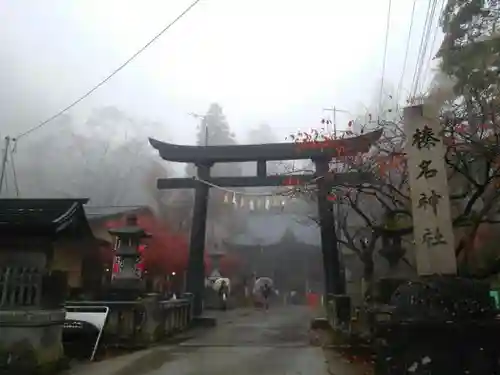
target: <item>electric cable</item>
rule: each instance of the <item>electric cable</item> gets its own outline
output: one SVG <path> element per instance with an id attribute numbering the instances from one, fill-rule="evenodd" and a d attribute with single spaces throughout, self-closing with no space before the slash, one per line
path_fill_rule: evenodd
<path id="1" fill-rule="evenodd" d="M 421 54 L 427 27 L 429 21 L 429 17 L 431 10 L 432 3 L 429 1 L 425 20 L 420 40 L 419 48 L 415 65 L 415 70 L 414 68 L 412 82 L 410 88 L 410 95 L 413 96 L 414 86 L 416 78 L 416 75 L 421 58 Z"/>
<path id="2" fill-rule="evenodd" d="M 18 135 L 16 138 L 16 143 L 20 139 L 43 127 L 69 110 L 84 100 L 105 84 L 137 57 L 155 42 L 167 31 L 188 13 L 193 8 L 202 0 L 196 0 L 189 5 L 186 9 L 158 33 L 141 48 L 105 78 L 79 98 L 55 114 L 39 124 Z"/>
<path id="3" fill-rule="evenodd" d="M 381 111 L 382 104 L 382 100 L 384 85 L 384 81 L 386 65 L 386 62 L 388 43 L 390 27 L 391 10 L 392 6 L 392 0 L 389 0 L 387 15 L 386 26 L 385 41 L 383 57 L 382 69 L 382 73 L 380 89 L 379 97 L 378 116 L 379 118 Z"/>
<path id="4" fill-rule="evenodd" d="M 422 75 L 420 91 L 424 90 L 426 84 L 431 70 L 431 62 L 433 59 L 433 54 L 437 38 L 439 25 L 439 20 L 440 16 L 443 12 L 446 5 L 446 1 L 441 0 L 442 2 L 438 16 L 435 22 L 435 25 L 432 34 L 433 34 L 429 52 L 428 57 L 426 61 L 425 67 L 422 72 Z"/>
<path id="5" fill-rule="evenodd" d="M 413 4 L 412 9 L 410 23 L 407 40 L 405 53 L 402 72 L 400 80 L 397 88 L 396 97 L 396 103 L 399 103 L 404 77 L 405 76 L 408 57 L 411 38 L 413 28 L 415 12 L 416 8 L 416 0 L 413 0 Z"/>
<path id="6" fill-rule="evenodd" d="M 421 37 L 417 59 L 413 76 L 412 83 L 410 90 L 410 95 L 415 97 L 417 83 L 418 81 L 417 77 L 419 69 L 422 63 L 422 53 L 427 35 L 430 28 L 430 16 L 432 12 L 433 7 L 433 3 L 435 8 L 436 0 L 431 1 L 433 2 L 429 1 L 423 29 Z"/>
<path id="7" fill-rule="evenodd" d="M 429 44 L 434 17 L 436 10 L 437 4 L 437 0 L 434 0 L 427 30 L 426 36 L 424 40 L 420 63 L 418 67 L 418 71 L 416 77 L 415 85 L 414 90 L 414 95 L 416 96 L 419 89 L 422 77 L 422 70 L 427 52 Z"/>

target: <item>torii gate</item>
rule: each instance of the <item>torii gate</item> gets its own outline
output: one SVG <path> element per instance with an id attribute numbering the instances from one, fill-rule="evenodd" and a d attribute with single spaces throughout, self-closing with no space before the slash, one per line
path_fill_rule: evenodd
<path id="1" fill-rule="evenodd" d="M 329 173 L 329 160 L 339 156 L 351 156 L 368 151 L 371 145 L 380 139 L 382 129 L 356 137 L 325 142 L 317 144 L 313 147 L 300 147 L 301 145 L 293 142 L 285 143 L 217 146 L 191 146 L 166 143 L 150 138 L 149 142 L 159 153 L 164 160 L 185 163 L 192 163 L 197 166 L 197 178 L 172 178 L 158 179 L 157 184 L 158 189 L 178 189 L 195 188 L 195 197 L 190 238 L 190 246 L 187 277 L 187 291 L 194 294 L 194 313 L 197 317 L 202 314 L 204 283 L 204 254 L 209 186 L 205 181 L 220 187 L 245 187 L 288 186 L 292 181 L 309 182 L 313 179 L 317 185 L 318 204 L 325 285 L 325 293 L 327 297 L 345 293 L 345 282 L 342 278 L 335 228 L 335 221 L 332 202 L 327 199 L 333 185 L 347 183 L 358 183 L 370 180 L 372 176 L 368 173 Z M 302 160 L 311 159 L 315 165 L 315 174 L 267 175 L 267 161 Z M 241 162 L 254 162 L 258 163 L 256 176 L 226 177 L 210 177 L 210 169 L 216 163 Z"/>

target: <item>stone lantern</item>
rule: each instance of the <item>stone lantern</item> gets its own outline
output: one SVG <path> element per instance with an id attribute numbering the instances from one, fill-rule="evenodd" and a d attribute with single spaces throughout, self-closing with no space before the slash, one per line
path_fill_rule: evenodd
<path id="1" fill-rule="evenodd" d="M 126 220 L 126 225 L 123 227 L 109 230 L 110 234 L 116 237 L 115 258 L 111 282 L 111 289 L 114 291 L 120 291 L 132 293 L 142 293 L 145 289 L 145 284 L 143 280 L 142 270 L 138 267 L 141 261 L 141 255 L 139 251 L 139 247 L 143 239 L 152 237 L 137 225 L 137 215 L 129 215 Z"/>
<path id="2" fill-rule="evenodd" d="M 210 276 L 215 276 L 215 274 L 221 275 L 222 276 L 220 273 L 220 265 L 221 259 L 227 254 L 223 251 L 217 251 L 209 254 L 210 259 L 212 264 L 212 275 Z"/>
<path id="3" fill-rule="evenodd" d="M 379 253 L 388 263 L 390 272 L 395 271 L 401 260 L 406 254 L 406 250 L 402 245 L 402 239 L 401 235 L 393 234 L 395 235 L 382 235 L 382 248 Z M 384 229 L 397 231 L 411 226 L 411 222 L 409 222 L 409 217 L 410 216 L 391 212 L 387 212 L 384 216 L 385 222 Z"/>

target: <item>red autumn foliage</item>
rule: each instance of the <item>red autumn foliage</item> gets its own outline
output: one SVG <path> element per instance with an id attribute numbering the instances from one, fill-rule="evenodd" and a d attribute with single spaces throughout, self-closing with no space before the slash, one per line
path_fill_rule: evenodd
<path id="1" fill-rule="evenodd" d="M 325 133 L 324 129 L 318 130 L 312 129 L 308 132 L 302 131 L 289 136 L 297 145 L 299 150 L 319 148 L 324 149 L 328 148 L 336 150 L 337 154 L 335 159 L 346 162 L 346 164 L 353 166 L 361 166 L 364 162 L 362 158 L 358 155 L 353 154 L 346 147 L 345 140 L 350 137 L 362 135 L 365 131 L 361 130 L 360 134 L 356 134 L 352 131 L 353 121 L 348 121 L 348 130 L 344 132 L 339 138 L 334 134 Z M 378 155 L 374 157 L 372 161 L 378 166 L 378 172 L 383 175 L 395 170 L 401 171 L 404 167 L 406 157 L 404 153 L 392 153 L 388 155 Z M 291 178 L 284 181 L 284 185 L 292 186 L 293 185 L 300 185 L 300 181 L 291 181 Z"/>
<path id="2" fill-rule="evenodd" d="M 241 270 L 243 265 L 241 259 L 236 255 L 231 253 L 227 253 L 220 261 L 220 270 L 221 274 L 225 277 L 230 277 L 237 273 Z"/>

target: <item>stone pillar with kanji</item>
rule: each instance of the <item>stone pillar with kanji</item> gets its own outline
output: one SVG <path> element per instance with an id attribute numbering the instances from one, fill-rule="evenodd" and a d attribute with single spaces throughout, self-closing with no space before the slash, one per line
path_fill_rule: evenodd
<path id="1" fill-rule="evenodd" d="M 142 262 L 142 255 L 140 250 L 143 240 L 152 236 L 144 231 L 145 230 L 138 226 L 136 215 L 129 215 L 126 220 L 126 225 L 120 228 L 108 230 L 110 234 L 116 237 L 115 255 L 111 282 L 111 287 L 112 291 L 117 292 L 132 293 L 132 294 L 145 292 L 145 283 L 143 279 L 143 271 L 141 266 Z"/>
<path id="2" fill-rule="evenodd" d="M 420 276 L 431 275 L 457 275 L 457 265 L 454 247 L 454 242 L 445 157 L 445 147 L 443 143 L 440 124 L 435 113 L 428 106 L 418 105 L 405 108 L 404 112 L 405 126 L 405 132 L 407 139 L 406 149 L 411 197 L 415 247 L 415 255 L 417 271 Z"/>

